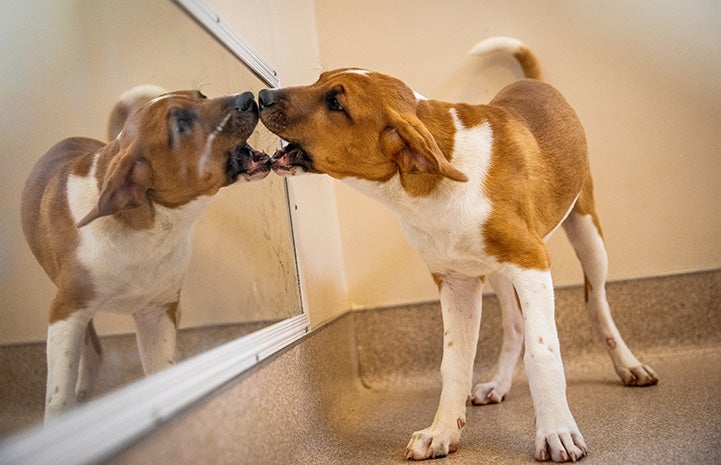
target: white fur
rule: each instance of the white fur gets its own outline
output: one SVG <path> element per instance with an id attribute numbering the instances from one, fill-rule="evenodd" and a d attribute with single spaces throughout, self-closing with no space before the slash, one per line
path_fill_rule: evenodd
<path id="1" fill-rule="evenodd" d="M 468 53 L 472 55 L 481 55 L 496 52 L 503 52 L 509 54 L 517 53 L 521 48 L 525 47 L 524 43 L 518 39 L 510 37 L 496 36 L 498 37 L 492 37 L 478 42 Z"/>
<path id="2" fill-rule="evenodd" d="M 146 99 L 153 96 L 159 96 L 168 92 L 167 90 L 159 86 L 151 84 L 142 84 L 134 87 L 122 93 L 118 99 L 126 103 L 131 103 L 138 99 Z"/>
<path id="3" fill-rule="evenodd" d="M 536 458 L 542 455 L 546 450 L 550 450 L 554 461 L 562 461 L 562 452 L 572 456 L 581 457 L 585 454 L 585 444 L 568 405 L 566 398 L 566 383 L 555 322 L 553 285 L 550 270 L 534 270 L 511 266 L 505 270 L 516 290 L 523 311 L 525 351 L 524 363 L 533 401 L 536 418 Z"/>
<path id="4" fill-rule="evenodd" d="M 605 286 L 608 266 L 607 261 L 607 255 L 603 240 L 590 215 L 571 214 L 563 225 L 564 229 L 580 260 L 589 285 L 587 306 L 591 322 L 602 340 L 612 360 L 618 374 L 626 384 L 635 384 L 644 385 L 657 378 L 656 373 L 647 365 L 642 364 L 634 355 L 624 341 L 612 318 L 610 307 L 607 300 Z"/>
<path id="5" fill-rule="evenodd" d="M 445 456 L 457 447 L 461 436 L 461 431 L 466 421 L 466 400 L 471 392 L 473 366 L 479 334 L 483 283 L 479 277 L 473 277 L 454 274 L 444 276 L 444 283 L 440 290 L 441 305 L 443 313 L 444 337 L 444 346 L 441 372 L 443 381 L 441 395 L 437 411 L 431 426 L 413 434 L 408 444 L 406 454 L 409 459 L 427 459 L 429 451 L 432 457 Z"/>
<path id="6" fill-rule="evenodd" d="M 207 170 L 207 166 L 210 157 L 212 153 L 212 146 L 214 141 L 218 134 L 222 132 L 225 126 L 231 117 L 233 113 L 228 113 L 217 127 L 208 136 L 204 150 L 200 157 L 199 162 L 199 173 L 202 178 Z"/>
<path id="7" fill-rule="evenodd" d="M 171 209 L 156 204 L 154 208 L 156 217 L 152 229 L 132 230 L 111 217 L 98 218 L 79 230 L 80 238 L 77 254 L 80 261 L 92 276 L 96 296 L 89 307 L 96 311 L 109 311 L 121 313 L 133 313 L 150 305 L 166 304 L 175 300 L 185 271 L 190 259 L 192 226 L 204 210 L 210 198 L 205 195 L 181 207 Z M 85 216 L 97 203 L 99 196 L 95 172 L 97 156 L 87 177 L 69 175 L 67 185 L 67 196 L 73 218 L 76 222 Z"/>
<path id="8" fill-rule="evenodd" d="M 47 420 L 72 407 L 77 404 L 76 389 L 76 383 L 81 355 L 80 347 L 82 347 L 85 328 L 92 316 L 84 309 L 79 309 L 63 320 L 55 322 L 48 327 L 47 350 L 47 378 L 45 416 Z"/>
<path id="9" fill-rule="evenodd" d="M 371 72 L 370 71 L 362 69 L 349 69 L 351 70 L 346 70 L 342 73 L 345 74 L 350 74 L 361 75 L 365 76 L 369 74 Z"/>

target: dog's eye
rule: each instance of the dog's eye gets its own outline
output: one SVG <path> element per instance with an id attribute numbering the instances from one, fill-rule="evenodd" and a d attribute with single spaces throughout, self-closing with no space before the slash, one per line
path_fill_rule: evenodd
<path id="1" fill-rule="evenodd" d="M 176 132 L 181 134 L 186 132 L 190 129 L 192 125 L 192 121 L 190 119 L 186 118 L 178 118 L 175 124 L 175 128 Z"/>
<path id="2" fill-rule="evenodd" d="M 344 112 L 346 111 L 342 104 L 338 101 L 338 96 L 341 92 L 337 90 L 332 91 L 334 92 L 329 93 L 326 97 L 326 103 L 329 110 L 335 112 Z"/>
<path id="3" fill-rule="evenodd" d="M 169 117 L 172 125 L 171 126 L 175 135 L 188 133 L 192 129 L 194 118 L 194 116 L 192 112 L 182 108 L 175 107 L 169 110 Z"/>

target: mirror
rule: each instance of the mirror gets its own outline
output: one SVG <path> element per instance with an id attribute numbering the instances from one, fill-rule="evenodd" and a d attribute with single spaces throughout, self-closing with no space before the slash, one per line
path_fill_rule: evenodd
<path id="1" fill-rule="evenodd" d="M 14 0 L 4 2 L 0 28 L 2 39 L 0 47 L 2 95 L 0 173 L 0 214 L 0 294 L 2 298 L 0 334 L 0 368 L 4 381 L 0 385 L 0 438 L 42 420 L 45 388 L 45 343 L 49 307 L 56 290 L 28 249 L 20 227 L 19 202 L 24 182 L 37 159 L 58 141 L 70 136 L 87 136 L 104 141 L 109 112 L 121 93 L 139 84 L 156 84 L 168 90 L 197 89 L 211 97 L 258 90 L 278 84 L 248 67 L 227 43 L 223 45 L 187 12 L 194 6 L 211 15 L 199 1 L 183 2 L 184 8 L 169 0 L 52 0 L 31 2 Z M 234 184 L 221 190 L 195 228 L 192 261 L 182 288 L 176 361 L 182 361 L 213 347 L 273 324 L 303 314 L 288 203 L 288 188 L 284 180 L 272 174 L 260 182 Z M 143 377 L 135 343 L 132 317 L 125 315 L 99 314 L 94 321 L 104 347 L 104 360 L 94 397 Z M 272 154 L 281 142 L 259 124 L 249 142 L 252 147 Z M 223 25 L 219 18 L 212 18 L 217 25 Z"/>

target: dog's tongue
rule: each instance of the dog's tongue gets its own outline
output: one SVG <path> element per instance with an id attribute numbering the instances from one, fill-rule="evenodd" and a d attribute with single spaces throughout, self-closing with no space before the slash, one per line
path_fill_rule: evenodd
<path id="1" fill-rule="evenodd" d="M 281 176 L 290 176 L 312 171 L 312 162 L 305 151 L 299 146 L 292 143 L 284 147 L 277 149 L 271 159 L 273 172 Z"/>
<path id="2" fill-rule="evenodd" d="M 229 184 L 239 180 L 252 181 L 262 179 L 270 172 L 271 166 L 271 159 L 266 154 L 251 147 L 246 144 L 235 148 L 228 160 L 228 164 L 226 168 Z"/>

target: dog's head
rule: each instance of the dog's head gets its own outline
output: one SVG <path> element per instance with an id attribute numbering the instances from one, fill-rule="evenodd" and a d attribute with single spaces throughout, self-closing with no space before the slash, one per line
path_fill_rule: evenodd
<path id="1" fill-rule="evenodd" d="M 323 73 L 317 82 L 308 86 L 261 91 L 259 95 L 260 117 L 265 126 L 290 143 L 273 156 L 273 170 L 280 175 L 292 175 L 306 172 L 325 173 L 339 179 L 348 177 L 383 182 L 398 174 L 422 173 L 442 176 L 458 181 L 466 181 L 467 177 L 448 162 L 430 131 L 417 115 L 419 97 L 400 80 L 378 73 L 355 69 L 342 69 Z"/>
<path id="2" fill-rule="evenodd" d="M 258 107 L 251 92 L 231 96 L 209 99 L 197 91 L 178 91 L 161 95 L 148 101 L 127 117 L 122 130 L 106 149 L 114 152 L 102 183 L 98 206 L 79 223 L 79 227 L 99 217 L 112 214 L 120 210 L 137 207 L 150 202 L 169 207 L 179 207 L 199 197 L 213 195 L 222 187 L 240 180 L 251 181 L 264 178 L 269 172 L 271 163 L 268 156 L 251 148 L 246 141 L 258 123 Z"/>

